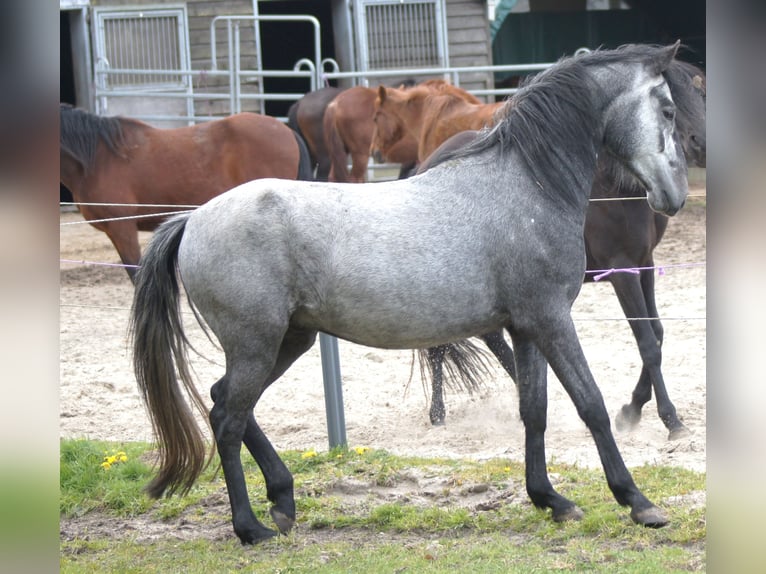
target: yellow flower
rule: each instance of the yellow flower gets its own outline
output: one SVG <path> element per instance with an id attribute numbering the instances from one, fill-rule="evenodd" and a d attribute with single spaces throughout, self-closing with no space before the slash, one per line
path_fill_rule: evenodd
<path id="1" fill-rule="evenodd" d="M 99 465 L 105 470 L 109 470 L 113 465 L 124 462 L 127 462 L 128 459 L 126 453 L 123 451 L 119 451 L 114 454 L 110 454 L 107 452 L 105 452 L 104 461 Z"/>
<path id="2" fill-rule="evenodd" d="M 362 455 L 366 453 L 366 452 L 370 450 L 370 448 L 365 446 L 359 446 L 354 448 L 355 452 L 360 455 Z"/>
<path id="3" fill-rule="evenodd" d="M 317 456 L 317 453 L 313 450 L 315 449 L 311 449 L 309 450 L 304 452 L 301 456 L 302 459 L 307 459 L 312 458 Z"/>

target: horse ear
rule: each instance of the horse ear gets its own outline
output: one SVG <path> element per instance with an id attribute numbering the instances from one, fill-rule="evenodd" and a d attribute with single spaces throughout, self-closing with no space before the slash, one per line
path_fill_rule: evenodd
<path id="1" fill-rule="evenodd" d="M 379 85 L 378 90 L 378 97 L 380 102 L 382 103 L 385 101 L 387 93 L 386 88 L 386 87 L 382 85 Z"/>
<path id="2" fill-rule="evenodd" d="M 653 63 L 654 70 L 658 75 L 663 73 L 668 68 L 675 57 L 680 46 L 680 40 L 677 40 L 675 44 L 660 49 L 658 55 Z"/>

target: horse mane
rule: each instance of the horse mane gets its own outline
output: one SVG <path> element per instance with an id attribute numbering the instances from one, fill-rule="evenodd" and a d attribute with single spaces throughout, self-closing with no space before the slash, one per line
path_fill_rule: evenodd
<path id="1" fill-rule="evenodd" d="M 506 157 L 513 149 L 519 152 L 523 162 L 542 191 L 555 200 L 575 205 L 583 201 L 577 191 L 590 187 L 596 168 L 598 145 L 593 139 L 593 134 L 598 133 L 602 119 L 596 98 L 601 91 L 589 70 L 590 66 L 605 66 L 616 64 L 649 63 L 655 61 L 659 54 L 660 46 L 645 44 L 623 45 L 615 50 L 595 50 L 587 54 L 562 58 L 553 66 L 525 80 L 519 89 L 497 112 L 498 123 L 492 128 L 482 130 L 474 141 L 466 146 L 444 154 L 434 162 L 434 166 L 449 160 L 472 156 L 490 149 L 498 149 L 501 157 Z M 582 161 L 573 161 L 578 156 Z M 550 145 L 555 140 L 558 145 Z"/>
<path id="2" fill-rule="evenodd" d="M 117 116 L 113 117 L 99 116 L 78 108 L 62 103 L 60 107 L 60 143 L 61 149 L 73 157 L 83 168 L 85 172 L 89 172 L 94 162 L 99 142 L 103 142 L 111 152 L 118 156 L 122 156 L 122 149 L 125 144 L 123 124 L 128 123 L 139 123 L 134 120 Z"/>
<path id="3" fill-rule="evenodd" d="M 704 104 L 706 93 L 706 80 L 705 73 L 698 67 L 690 63 L 674 59 L 663 74 L 669 87 L 673 101 L 676 107 L 676 129 L 683 134 L 689 133 L 695 125 L 704 124 L 706 111 Z M 697 95 L 702 93 L 702 99 Z"/>

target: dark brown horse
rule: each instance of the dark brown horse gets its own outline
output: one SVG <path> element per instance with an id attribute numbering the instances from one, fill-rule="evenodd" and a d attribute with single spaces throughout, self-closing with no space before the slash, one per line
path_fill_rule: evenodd
<path id="1" fill-rule="evenodd" d="M 323 121 L 325 111 L 330 102 L 338 96 L 344 89 L 328 86 L 308 93 L 298 100 L 289 108 L 287 125 L 300 134 L 306 142 L 315 170 L 315 180 L 320 181 L 327 181 L 331 167 L 329 154 L 325 143 Z"/>
<path id="2" fill-rule="evenodd" d="M 587 211 L 584 233 L 588 270 L 635 269 L 638 273 L 618 272 L 609 274 L 603 279 L 611 282 L 626 317 L 653 319 L 629 321 L 643 362 L 641 373 L 630 403 L 623 406 L 616 418 L 616 426 L 621 429 L 633 428 L 640 421 L 642 408 L 651 398 L 654 389 L 659 416 L 668 430 L 670 439 L 682 438 L 689 432 L 679 419 L 667 392 L 661 370 L 663 330 L 655 300 L 653 252 L 661 240 L 667 227 L 668 218 L 651 210 L 645 201 L 597 201 L 606 198 L 644 198 L 647 192 L 636 180 L 616 166 L 616 160 L 601 155 L 591 194 L 592 201 Z M 706 166 L 706 137 L 705 120 L 706 80 L 703 72 L 691 64 L 675 60 L 664 74 L 676 106 L 675 123 L 688 164 L 702 167 Z M 473 389 L 485 370 L 484 357 L 475 346 L 462 343 L 425 349 L 421 354 L 421 364 L 426 363 L 432 378 L 432 398 L 430 417 L 432 424 L 443 424 L 446 410 L 443 402 L 444 364 L 456 387 Z M 498 331 L 481 337 L 512 378 L 516 378 L 513 352 L 504 339 L 502 332 Z M 418 172 L 425 171 L 444 154 L 467 145 L 476 137 L 477 131 L 466 131 L 450 138 L 430 157 L 420 165 Z M 584 282 L 594 281 L 594 273 L 590 272 L 584 275 Z"/>
<path id="3" fill-rule="evenodd" d="M 171 211 L 173 205 L 196 206 L 242 183 L 259 178 L 312 179 L 308 150 L 299 135 L 274 118 L 251 113 L 244 113 L 194 126 L 171 129 L 159 129 L 137 120 L 123 117 L 102 117 L 61 103 L 60 110 L 60 180 L 70 191 L 84 218 L 109 236 L 132 280 L 140 258 L 138 231 L 152 231 L 166 218 L 160 214 Z"/>

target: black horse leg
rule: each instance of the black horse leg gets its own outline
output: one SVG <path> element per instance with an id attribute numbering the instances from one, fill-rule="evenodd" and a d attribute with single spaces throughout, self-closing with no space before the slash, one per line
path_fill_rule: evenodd
<path id="1" fill-rule="evenodd" d="M 489 349 L 496 357 L 514 382 L 516 382 L 515 360 L 513 351 L 505 340 L 502 330 L 486 334 L 481 337 Z"/>
<path id="2" fill-rule="evenodd" d="M 295 507 L 293 491 L 293 477 L 257 424 L 251 410 L 248 416 L 243 439 L 244 443 L 259 465 L 264 476 L 267 490 L 267 497 L 274 505 L 271 510 L 272 517 L 281 532 L 286 534 L 295 522 Z M 243 543 L 253 543 L 277 535 L 276 531 L 269 529 L 263 525 L 253 517 L 257 525 L 254 530 L 256 534 L 255 538 L 246 540 L 241 538 Z M 218 398 L 225 389 L 227 380 L 225 376 L 211 388 L 211 397 L 216 404 Z M 227 478 L 227 488 L 230 494 L 230 500 L 232 491 Z M 234 504 L 232 500 L 232 510 L 234 515 Z M 251 504 L 247 499 L 247 505 Z"/>
<path id="3" fill-rule="evenodd" d="M 248 418 L 244 439 L 245 445 L 256 461 L 265 479 L 268 500 L 273 503 L 270 509 L 271 517 L 281 533 L 286 534 L 291 530 L 295 523 L 296 513 L 292 475 L 256 422 L 252 412 Z"/>
<path id="4" fill-rule="evenodd" d="M 243 544 L 253 544 L 277 535 L 277 532 L 263 525 L 255 516 L 251 507 L 240 457 L 241 446 L 247 425 L 249 415 L 254 407 L 254 402 L 246 405 L 241 405 L 236 393 L 231 392 L 231 382 L 236 373 L 227 373 L 227 375 L 216 383 L 210 391 L 214 404 L 210 412 L 210 419 L 223 471 L 232 512 L 232 522 L 235 532 Z"/>
<path id="5" fill-rule="evenodd" d="M 670 439 L 675 439 L 688 434 L 688 430 L 679 420 L 675 408 L 668 395 L 661 369 L 663 329 L 658 317 L 655 299 L 653 270 L 643 270 L 640 276 L 628 274 L 619 274 L 612 276 L 612 283 L 626 317 L 653 318 L 653 321 L 638 320 L 629 322 L 638 346 L 642 361 L 642 371 L 638 382 L 632 394 L 632 402 L 623 406 L 615 421 L 618 429 L 622 430 L 634 427 L 640 421 L 642 408 L 651 398 L 653 388 L 656 397 L 658 414 L 668 430 Z"/>
<path id="6" fill-rule="evenodd" d="M 535 345 L 528 339 L 519 335 L 512 337 L 516 353 L 517 383 L 519 394 L 520 414 L 525 427 L 525 451 L 526 489 L 534 505 L 540 508 L 551 508 L 554 521 L 577 520 L 582 517 L 582 511 L 572 502 L 556 492 L 550 482 L 547 471 L 544 438 L 547 422 L 547 367 L 543 356 Z"/>
<path id="7" fill-rule="evenodd" d="M 432 391 L 431 406 L 429 412 L 429 417 L 432 425 L 436 426 L 445 424 L 446 410 L 443 395 L 443 366 L 446 348 L 443 345 L 427 349 L 428 366 L 431 374 L 432 386 Z"/>
<path id="8" fill-rule="evenodd" d="M 271 444 L 257 423 L 251 410 L 248 417 L 243 442 L 261 470 L 265 481 L 268 501 L 272 502 L 270 513 L 281 534 L 286 534 L 294 526 L 296 518 L 293 479 L 292 475 Z M 298 357 L 311 348 L 316 338 L 316 332 L 290 330 L 284 337 L 275 366 L 267 380 L 263 390 L 280 377 Z"/>
<path id="9" fill-rule="evenodd" d="M 637 487 L 620 454 L 610 427 L 609 417 L 601 394 L 593 378 L 578 340 L 574 325 L 570 318 L 564 321 L 559 321 L 556 327 L 537 333 L 536 341 L 558 378 L 573 401 L 579 415 L 586 425 L 595 441 L 609 486 L 618 503 L 631 507 L 631 518 L 637 523 L 652 527 L 661 527 L 668 523 L 664 514 L 645 497 Z M 520 350 L 514 337 L 514 346 L 517 357 L 517 368 L 521 377 L 521 364 L 518 358 Z M 552 321 L 547 325 L 553 325 L 556 321 Z M 522 394 L 522 382 L 519 389 Z"/>
<path id="10" fill-rule="evenodd" d="M 243 543 L 253 544 L 276 535 L 277 532 L 264 526 L 253 514 L 247 491 L 240 456 L 243 441 L 261 469 L 266 483 L 268 499 L 274 504 L 271 510 L 271 515 L 281 532 L 287 532 L 295 522 L 295 508 L 292 476 L 256 422 L 253 413 L 256 402 L 264 390 L 274 381 L 302 354 L 312 346 L 317 333 L 290 330 L 284 336 L 272 367 L 264 374 L 265 362 L 251 357 L 240 357 L 238 361 L 232 361 L 226 376 L 215 384 L 211 390 L 214 405 L 209 414 L 223 469 L 232 510 L 232 520 L 235 532 Z M 257 386 L 259 380 L 263 381 L 261 387 Z M 269 356 L 266 350 L 262 356 Z"/>

